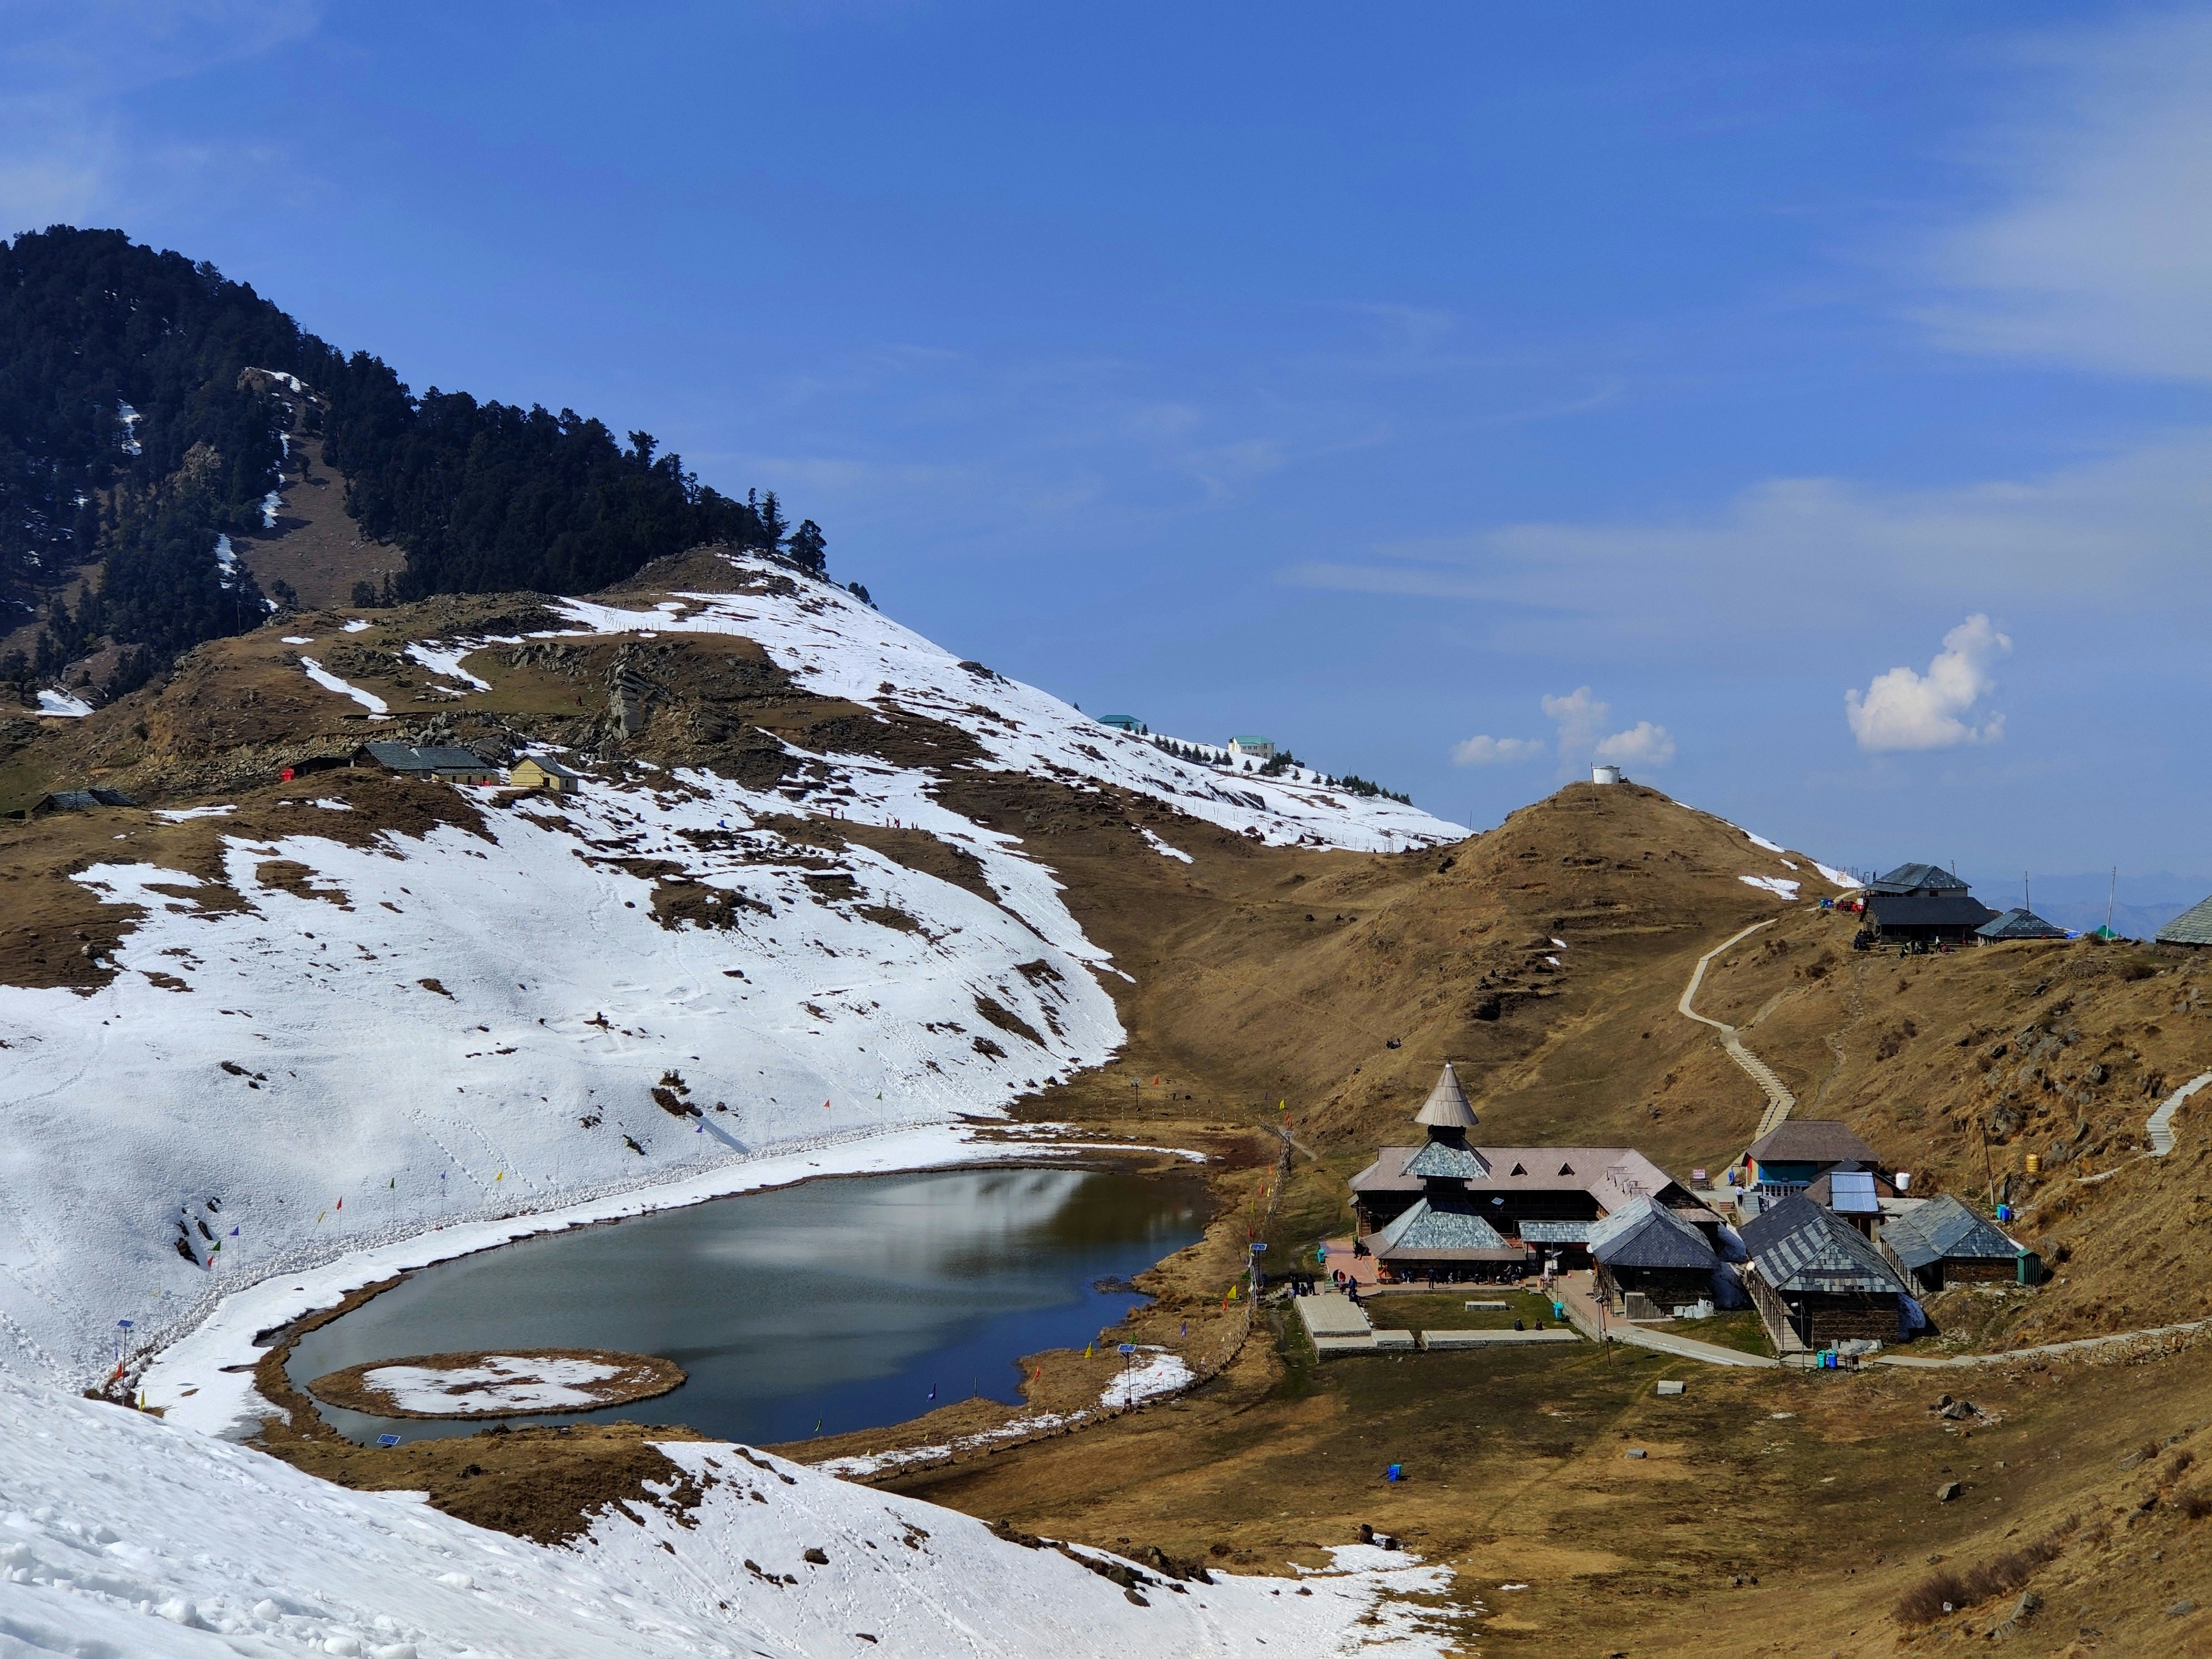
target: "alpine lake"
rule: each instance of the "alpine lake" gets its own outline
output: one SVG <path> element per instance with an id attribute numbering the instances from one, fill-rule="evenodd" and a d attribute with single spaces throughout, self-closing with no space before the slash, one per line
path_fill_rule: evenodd
<path id="1" fill-rule="evenodd" d="M 366 1444 L 387 1433 L 409 1440 L 474 1434 L 498 1422 L 517 1426 L 599 1420 L 681 1424 L 716 1437 L 769 1444 L 895 1424 L 971 1395 L 1018 1404 L 1019 1358 L 1048 1349 L 1084 1346 L 1144 1300 L 1126 1281 L 1200 1237 L 1212 1206 L 1201 1177 L 1061 1168 L 988 1168 L 816 1181 L 534 1237 L 428 1267 L 298 1340 L 286 1368 L 296 1388 L 343 1368 L 429 1353 L 585 1347 L 660 1356 L 683 1367 L 688 1379 L 671 1394 L 595 1411 L 463 1419 L 382 1418 L 316 1401 L 316 1410 L 337 1431 Z"/>

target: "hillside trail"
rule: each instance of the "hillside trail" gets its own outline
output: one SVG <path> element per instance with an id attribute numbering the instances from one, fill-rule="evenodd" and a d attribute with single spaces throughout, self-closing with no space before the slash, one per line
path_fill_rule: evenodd
<path id="1" fill-rule="evenodd" d="M 1754 933 L 1772 925 L 1775 917 L 1747 927 L 1699 957 L 1678 1003 L 1678 1012 L 1687 1018 L 1714 1029 L 1720 1036 L 1723 1047 L 1731 1059 L 1759 1085 L 1769 1103 L 1753 1139 L 1765 1136 L 1788 1117 L 1796 1106 L 1796 1099 L 1776 1073 L 1742 1043 L 1735 1026 L 1697 1012 L 1692 1005 L 1706 970 L 1715 958 Z"/>

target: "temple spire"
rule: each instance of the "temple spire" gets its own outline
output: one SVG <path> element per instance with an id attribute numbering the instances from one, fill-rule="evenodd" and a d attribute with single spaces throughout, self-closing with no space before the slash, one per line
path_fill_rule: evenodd
<path id="1" fill-rule="evenodd" d="M 1477 1121 L 1450 1061 L 1447 1061 L 1419 1112 L 1416 1115 L 1415 1122 L 1431 1130 L 1464 1130 L 1475 1127 Z"/>

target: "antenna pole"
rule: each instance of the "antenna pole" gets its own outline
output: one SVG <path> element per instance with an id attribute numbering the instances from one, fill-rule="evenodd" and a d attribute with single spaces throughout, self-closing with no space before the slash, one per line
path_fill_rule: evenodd
<path id="1" fill-rule="evenodd" d="M 2117 867 L 2113 866 L 2108 893 L 2108 904 L 2106 932 L 2108 938 L 2112 935 L 2112 921 L 2114 900 L 2116 896 Z"/>

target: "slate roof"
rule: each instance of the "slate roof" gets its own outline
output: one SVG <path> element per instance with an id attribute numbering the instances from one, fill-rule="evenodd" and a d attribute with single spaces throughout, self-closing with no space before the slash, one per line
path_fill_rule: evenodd
<path id="1" fill-rule="evenodd" d="M 362 746 L 376 762 L 393 770 L 405 772 L 465 771 L 483 772 L 495 771 L 498 769 L 469 750 L 444 746 L 418 746 L 392 740 L 377 740 Z"/>
<path id="2" fill-rule="evenodd" d="M 1477 1121 L 1450 1061 L 1446 1062 L 1423 1105 L 1413 1119 L 1416 1123 L 1428 1127 L 1466 1129 L 1474 1127 Z"/>
<path id="3" fill-rule="evenodd" d="M 1474 1146 L 1489 1172 L 1472 1185 L 1481 1194 L 1574 1191 L 1586 1192 L 1607 1212 L 1621 1209 L 1641 1195 L 1672 1193 L 1679 1196 L 1671 1207 L 1687 1208 L 1693 1216 L 1718 1220 L 1695 1201 L 1668 1175 L 1638 1152 L 1626 1148 L 1497 1146 Z M 1423 1182 L 1407 1168 L 1422 1149 L 1413 1146 L 1382 1146 L 1373 1162 L 1351 1179 L 1354 1192 L 1419 1192 Z"/>
<path id="4" fill-rule="evenodd" d="M 1799 1194 L 1786 1200 L 1745 1224 L 1740 1232 L 1751 1263 L 1763 1281 L 1779 1293 L 1902 1292 L 1905 1290 L 1892 1267 L 1857 1231 L 1827 1210 Z"/>
<path id="5" fill-rule="evenodd" d="M 1527 1253 L 1507 1241 L 1464 1200 L 1443 1200 L 1434 1203 L 1424 1197 L 1365 1242 L 1376 1260 L 1410 1259 L 1450 1261 L 1521 1261 Z"/>
<path id="6" fill-rule="evenodd" d="M 2017 1243 L 1954 1195 L 1944 1194 L 1882 1225 L 1881 1240 L 1910 1268 L 1917 1271 L 1942 1260 L 1974 1259 L 2014 1261 L 2021 1252 Z"/>
<path id="7" fill-rule="evenodd" d="M 1518 1236 L 1526 1244 L 1581 1244 L 1588 1243 L 1593 1230 L 1602 1224 L 1597 1221 L 1526 1218 L 1521 1221 L 1517 1228 Z"/>
<path id="8" fill-rule="evenodd" d="M 2155 934 L 2156 942 L 2212 946 L 2212 897 L 2209 897 L 2175 918 Z"/>
<path id="9" fill-rule="evenodd" d="M 1992 940 L 2022 939 L 2064 939 L 2066 932 L 2023 908 L 2014 906 L 1976 930 L 1978 936 Z"/>
<path id="10" fill-rule="evenodd" d="M 1867 916 L 1879 927 L 1923 927 L 1978 928 L 1995 918 L 1996 913 L 1963 891 L 1934 895 L 1903 895 L 1874 894 L 1866 900 Z"/>
<path id="11" fill-rule="evenodd" d="M 95 787 L 88 789 L 53 792 L 41 797 L 34 810 L 46 811 L 87 810 L 97 807 L 134 807 L 140 805 L 135 799 L 120 791 Z"/>
<path id="12" fill-rule="evenodd" d="M 1589 1244 L 1593 1257 L 1609 1267 L 1711 1269 L 1717 1265 L 1717 1256 L 1702 1232 L 1648 1195 L 1595 1224 L 1589 1231 Z"/>
<path id="13" fill-rule="evenodd" d="M 1838 1121 L 1791 1118 L 1751 1144 L 1745 1156 L 1758 1162 L 1806 1162 L 1832 1164 L 1852 1163 L 1868 1168 L 1881 1167 L 1881 1159 L 1875 1151 Z"/>
<path id="14" fill-rule="evenodd" d="M 1447 1179 L 1477 1180 L 1489 1176 L 1489 1167 L 1476 1151 L 1464 1145 L 1434 1139 L 1419 1148 L 1404 1167 L 1407 1174 L 1425 1179 Z"/>
<path id="15" fill-rule="evenodd" d="M 1883 874 L 1866 884 L 1867 895 L 1898 895 L 1924 891 L 1967 893 L 1968 884 L 1942 866 L 1927 863 L 1907 863 Z"/>

